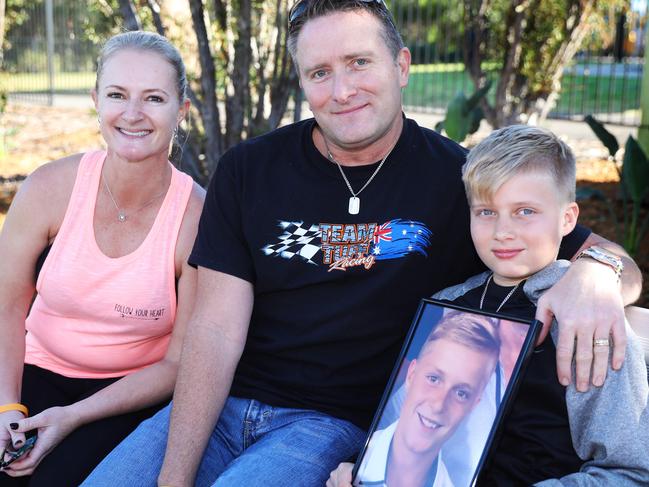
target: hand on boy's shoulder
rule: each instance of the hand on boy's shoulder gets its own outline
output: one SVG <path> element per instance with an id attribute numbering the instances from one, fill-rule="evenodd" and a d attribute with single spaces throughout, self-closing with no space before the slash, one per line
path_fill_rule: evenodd
<path id="1" fill-rule="evenodd" d="M 626 344 L 626 334 L 624 326 L 624 308 L 619 286 L 610 268 L 593 261 L 580 259 L 572 265 L 564 277 L 560 280 L 539 299 L 536 317 L 544 323 L 540 341 L 546 337 L 553 317 L 558 321 L 557 361 L 558 381 L 567 386 L 572 380 L 572 360 L 574 354 L 576 373 L 575 381 L 577 390 L 582 392 L 587 391 L 591 382 L 596 386 L 601 386 L 605 380 L 609 362 L 609 346 L 594 346 L 595 340 L 612 339 L 613 350 L 612 365 L 614 369 L 619 369 L 623 363 Z"/>

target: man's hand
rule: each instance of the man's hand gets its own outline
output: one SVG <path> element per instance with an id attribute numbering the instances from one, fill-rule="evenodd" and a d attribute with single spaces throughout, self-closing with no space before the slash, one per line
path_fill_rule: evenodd
<path id="1" fill-rule="evenodd" d="M 550 328 L 552 317 L 556 317 L 559 327 L 557 350 L 557 372 L 560 383 L 566 386 L 572 381 L 571 366 L 574 353 L 576 364 L 576 390 L 583 392 L 588 390 L 592 369 L 592 384 L 600 387 L 605 380 L 609 359 L 609 346 L 594 346 L 594 339 L 612 339 L 613 348 L 612 365 L 617 371 L 623 364 L 627 339 L 624 324 L 624 310 L 620 287 L 614 271 L 609 267 L 593 260 L 585 258 L 574 262 L 564 277 L 542 296 L 538 302 L 536 318 L 545 323 L 538 342 L 545 339 Z"/>
<path id="2" fill-rule="evenodd" d="M 335 470 L 330 473 L 330 476 L 326 483 L 326 487 L 351 487 L 353 464 L 351 463 L 341 463 Z"/>

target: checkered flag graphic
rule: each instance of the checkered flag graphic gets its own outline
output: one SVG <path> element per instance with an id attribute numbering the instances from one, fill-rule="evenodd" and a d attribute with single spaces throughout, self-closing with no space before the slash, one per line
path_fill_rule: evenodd
<path id="1" fill-rule="evenodd" d="M 308 229 L 302 227 L 303 222 L 282 222 L 278 225 L 285 231 L 279 238 L 279 242 L 274 244 L 269 244 L 261 249 L 267 255 L 279 256 L 286 259 L 291 259 L 297 256 L 305 260 L 311 264 L 318 265 L 312 259 L 320 249 L 320 244 L 321 230 L 318 224 L 311 225 Z M 315 240 L 315 244 L 311 242 Z"/>

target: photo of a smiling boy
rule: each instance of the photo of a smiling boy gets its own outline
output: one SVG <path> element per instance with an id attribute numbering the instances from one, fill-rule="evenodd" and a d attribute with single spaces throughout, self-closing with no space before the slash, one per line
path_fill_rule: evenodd
<path id="1" fill-rule="evenodd" d="M 399 418 L 387 427 L 375 432 L 370 441 L 367 452 L 358 473 L 358 479 L 361 485 L 378 485 L 418 487 L 428 486 L 441 487 L 453 487 L 440 451 L 445 442 L 479 402 L 485 387 L 495 369 L 500 353 L 500 341 L 497 328 L 497 320 L 465 312 L 453 311 L 441 318 L 424 342 L 417 357 L 409 363 L 405 380 L 405 397 Z"/>

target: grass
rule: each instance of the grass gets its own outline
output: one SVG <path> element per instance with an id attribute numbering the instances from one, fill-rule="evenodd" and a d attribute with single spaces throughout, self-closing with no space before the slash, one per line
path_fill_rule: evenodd
<path id="1" fill-rule="evenodd" d="M 10 93 L 16 93 L 27 92 L 31 93 L 40 92 L 44 93 L 49 91 L 48 77 L 46 73 L 14 73 L 0 72 L 0 87 Z M 79 73 L 67 72 L 56 73 L 54 77 L 54 87 L 55 91 L 68 92 L 89 92 L 93 86 L 95 81 L 95 72 L 83 72 Z"/>
<path id="2" fill-rule="evenodd" d="M 557 104 L 556 112 L 567 112 L 576 111 L 584 114 L 595 113 L 623 112 L 628 110 L 639 109 L 640 103 L 640 96 L 641 78 L 614 78 L 607 76 L 583 76 L 567 75 L 562 78 L 563 93 Z"/>
<path id="3" fill-rule="evenodd" d="M 408 86 L 404 89 L 403 98 L 404 104 L 408 106 L 423 106 L 430 107 L 445 108 L 453 97 L 461 90 L 467 94 L 474 91 L 473 85 L 470 78 L 460 64 L 460 69 L 446 70 L 429 70 L 413 69 L 410 74 Z"/>
<path id="4" fill-rule="evenodd" d="M 423 64 L 411 65 L 410 69 L 410 73 L 420 73 L 443 72 L 460 72 L 464 71 L 464 67 L 463 63 L 454 62 L 456 63 L 445 63 Z"/>
<path id="5" fill-rule="evenodd" d="M 618 78 L 606 76 L 565 75 L 562 81 L 562 93 L 553 113 L 568 114 L 616 113 L 639 108 L 641 78 Z M 461 64 L 456 63 L 441 69 L 430 69 L 430 65 L 414 66 L 410 74 L 409 84 L 404 91 L 404 104 L 410 106 L 419 106 L 445 108 L 453 97 L 462 90 L 467 96 L 474 91 L 473 83 Z"/>

